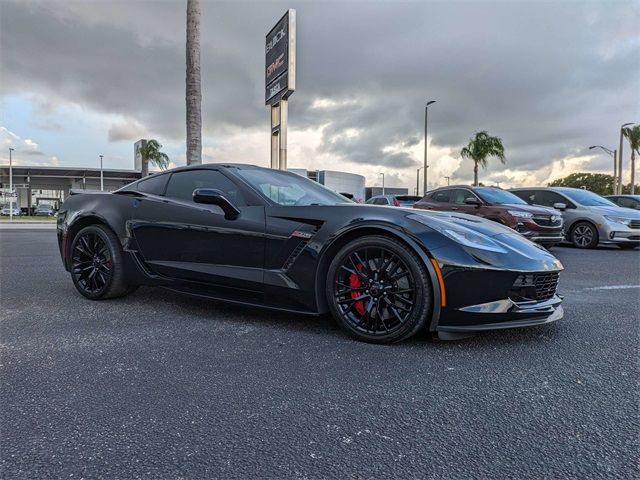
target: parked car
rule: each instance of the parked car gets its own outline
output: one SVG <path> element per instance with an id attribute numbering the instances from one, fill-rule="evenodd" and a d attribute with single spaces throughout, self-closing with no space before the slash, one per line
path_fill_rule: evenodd
<path id="1" fill-rule="evenodd" d="M 501 225 L 478 217 L 358 204 L 298 174 L 243 164 L 211 164 L 177 168 L 145 178 L 112 192 L 70 194 L 60 208 L 57 226 L 59 248 L 64 266 L 79 293 L 92 301 L 128 295 L 139 285 L 162 286 L 195 295 L 313 315 L 330 312 L 347 332 L 359 339 L 375 343 L 392 343 L 408 338 L 423 329 L 450 337 L 459 333 L 545 324 L 563 318 L 562 299 L 556 293 L 562 265 L 555 257 Z"/>
<path id="2" fill-rule="evenodd" d="M 379 195 L 371 197 L 365 204 L 383 205 L 401 207 L 409 207 L 413 206 L 415 202 L 419 201 L 422 198 L 418 196 L 406 195 Z"/>
<path id="3" fill-rule="evenodd" d="M 11 211 L 10 205 L 5 205 L 0 211 L 0 215 L 5 216 L 10 216 L 12 212 Z M 18 216 L 21 214 L 21 210 L 15 203 L 13 206 L 13 216 Z"/>
<path id="4" fill-rule="evenodd" d="M 530 206 L 520 198 L 507 191 L 494 187 L 449 186 L 437 189 L 429 193 L 413 206 L 416 208 L 443 211 L 456 211 L 486 218 L 511 227 L 526 238 L 549 248 L 561 242 L 564 238 L 562 214 L 558 210 L 536 206 Z"/>
<path id="5" fill-rule="evenodd" d="M 34 216 L 54 216 L 56 212 L 52 205 L 45 204 L 41 204 L 36 207 L 36 208 L 34 212 Z"/>
<path id="6" fill-rule="evenodd" d="M 628 194 L 624 195 L 613 195 L 604 197 L 621 207 L 630 208 L 640 210 L 640 195 L 631 195 Z"/>
<path id="7" fill-rule="evenodd" d="M 601 196 L 587 190 L 564 187 L 538 187 L 534 188 L 517 188 L 510 191 L 527 202 L 533 205 L 551 206 L 563 212 L 567 237 L 577 248 L 594 248 L 599 244 L 613 244 L 625 249 L 630 249 L 640 245 L 640 211 L 621 207 Z"/>

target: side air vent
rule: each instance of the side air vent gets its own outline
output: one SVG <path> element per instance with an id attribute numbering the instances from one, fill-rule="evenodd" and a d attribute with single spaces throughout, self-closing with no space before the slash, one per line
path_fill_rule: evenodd
<path id="1" fill-rule="evenodd" d="M 302 239 L 291 253 L 283 265 L 283 268 L 286 272 L 290 268 L 309 242 L 309 239 Z"/>

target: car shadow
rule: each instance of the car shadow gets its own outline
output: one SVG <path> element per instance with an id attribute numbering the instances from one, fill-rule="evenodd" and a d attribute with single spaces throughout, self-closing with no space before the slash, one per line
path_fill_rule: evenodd
<path id="1" fill-rule="evenodd" d="M 325 337 L 331 337 L 356 344 L 373 346 L 377 348 L 412 349 L 418 347 L 425 347 L 439 351 L 449 351 L 461 348 L 470 349 L 483 348 L 487 345 L 509 347 L 549 341 L 558 334 L 555 324 L 516 329 L 509 329 L 478 333 L 466 338 L 451 340 L 440 340 L 436 333 L 423 330 L 407 340 L 392 345 L 374 345 L 359 341 L 349 336 L 336 322 L 331 315 L 306 315 L 263 308 L 226 303 L 222 301 L 199 297 L 163 289 L 163 296 L 158 299 L 156 287 L 141 287 L 137 292 L 127 297 L 128 301 L 145 303 L 154 302 L 156 306 L 163 306 L 168 309 L 177 309 L 195 319 L 206 322 L 228 322 L 265 328 L 287 329 Z"/>

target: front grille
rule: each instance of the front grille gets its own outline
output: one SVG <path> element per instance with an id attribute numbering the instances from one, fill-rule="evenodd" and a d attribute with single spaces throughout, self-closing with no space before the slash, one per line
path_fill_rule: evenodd
<path id="1" fill-rule="evenodd" d="M 631 220 L 630 225 L 631 228 L 636 229 L 640 229 L 640 220 Z"/>
<path id="2" fill-rule="evenodd" d="M 509 293 L 509 298 L 515 302 L 532 301 L 543 301 L 552 298 L 555 294 L 557 289 L 559 277 L 559 272 L 554 272 L 548 273 L 543 273 L 522 274 L 517 277 Z"/>
<path id="3" fill-rule="evenodd" d="M 548 227 L 558 227 L 562 225 L 562 217 L 558 216 L 534 216 L 533 219 L 535 223 L 541 226 Z"/>

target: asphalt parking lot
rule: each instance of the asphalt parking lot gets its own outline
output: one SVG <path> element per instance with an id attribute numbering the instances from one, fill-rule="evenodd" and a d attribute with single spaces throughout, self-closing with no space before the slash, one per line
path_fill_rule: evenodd
<path id="1" fill-rule="evenodd" d="M 640 252 L 605 248 L 587 252 L 564 247 L 553 250 L 567 268 L 561 277 L 561 292 L 565 294 L 565 318 L 556 324 L 527 329 L 487 333 L 459 342 L 443 342 L 424 335 L 394 347 L 370 345 L 348 339 L 328 318 L 314 318 L 235 307 L 145 287 L 125 299 L 91 303 L 77 294 L 60 261 L 53 230 L 0 232 L 0 335 L 2 355 L 0 365 L 0 461 L 2 478 L 347 478 L 638 478 L 640 442 L 639 371 Z"/>

